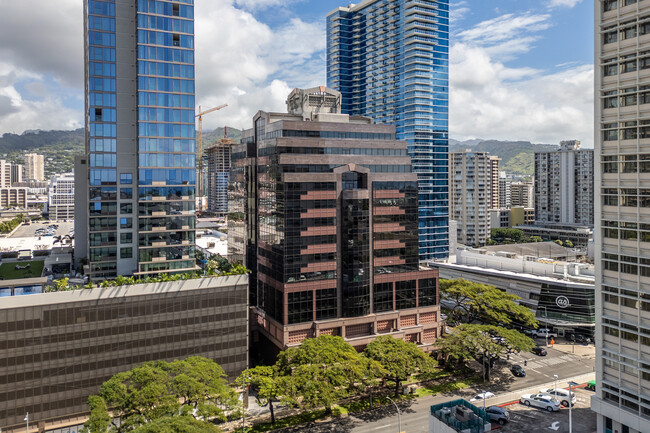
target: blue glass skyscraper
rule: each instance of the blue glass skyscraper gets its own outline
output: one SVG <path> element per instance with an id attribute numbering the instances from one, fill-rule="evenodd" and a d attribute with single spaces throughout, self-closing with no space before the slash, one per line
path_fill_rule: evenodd
<path id="1" fill-rule="evenodd" d="M 448 94 L 449 0 L 366 0 L 357 5 L 339 8 L 327 16 L 327 85 L 343 94 L 343 113 L 370 116 L 378 123 L 395 124 L 398 139 L 407 141 L 414 171 L 418 173 L 419 193 L 419 240 L 420 261 L 447 257 L 449 245 L 448 162 Z"/>
<path id="2" fill-rule="evenodd" d="M 90 276 L 95 279 L 110 278 L 120 275 L 144 275 L 195 269 L 194 251 L 195 237 L 195 187 L 196 169 L 194 112 L 195 100 L 194 77 L 194 0 L 85 0 L 86 155 L 76 159 L 77 188 L 75 226 L 75 251 L 77 259 L 86 258 Z"/>

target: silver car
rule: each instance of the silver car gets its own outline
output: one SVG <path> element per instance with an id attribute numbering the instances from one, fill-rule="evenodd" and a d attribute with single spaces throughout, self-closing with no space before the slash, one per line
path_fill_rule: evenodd
<path id="1" fill-rule="evenodd" d="M 554 412 L 559 411 L 561 406 L 559 401 L 549 395 L 537 394 L 523 394 L 519 402 L 527 406 L 531 406 L 539 408 L 544 409 L 550 412 Z"/>

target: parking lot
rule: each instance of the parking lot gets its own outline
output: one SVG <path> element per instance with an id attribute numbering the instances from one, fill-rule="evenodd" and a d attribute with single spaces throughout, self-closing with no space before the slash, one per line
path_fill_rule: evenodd
<path id="1" fill-rule="evenodd" d="M 17 229 L 15 233 L 10 238 L 27 238 L 36 237 L 35 233 L 37 229 L 47 229 L 48 226 L 55 224 L 59 226 L 55 231 L 54 235 L 67 235 L 74 227 L 74 222 L 56 222 L 44 221 L 42 222 L 35 222 L 29 225 L 23 225 Z"/>
<path id="2" fill-rule="evenodd" d="M 569 433 L 569 408 L 563 408 L 558 412 L 548 412 L 541 409 L 525 406 L 519 403 L 514 403 L 506 407 L 510 413 L 510 422 L 502 427 L 501 431 L 505 433 L 519 433 L 523 432 L 532 433 L 551 432 L 555 431 L 561 433 Z M 590 398 L 594 393 L 583 388 L 574 389 L 577 401 L 575 405 L 572 409 L 572 429 L 573 433 L 592 433 L 596 431 L 596 414 L 590 410 Z"/>

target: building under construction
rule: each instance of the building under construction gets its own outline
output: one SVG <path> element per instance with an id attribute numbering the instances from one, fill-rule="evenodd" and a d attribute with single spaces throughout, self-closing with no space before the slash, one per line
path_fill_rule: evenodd
<path id="1" fill-rule="evenodd" d="M 206 193 L 208 198 L 208 210 L 218 215 L 225 216 L 228 211 L 228 188 L 229 174 L 231 163 L 231 150 L 232 140 L 228 139 L 221 139 L 213 146 L 207 149 L 207 164 L 208 168 L 207 177 L 207 189 Z"/>

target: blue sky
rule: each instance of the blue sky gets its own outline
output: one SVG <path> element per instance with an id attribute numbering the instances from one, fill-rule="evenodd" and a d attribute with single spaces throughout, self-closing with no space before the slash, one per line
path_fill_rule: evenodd
<path id="1" fill-rule="evenodd" d="M 593 2 L 586 0 L 452 0 L 450 136 L 457 139 L 490 138 L 552 143 L 564 139 L 580 139 L 587 146 L 593 146 Z M 333 0 L 196 0 L 197 100 L 204 108 L 227 102 L 230 106 L 205 121 L 208 128 L 225 125 L 249 128 L 251 118 L 257 110 L 282 110 L 290 88 L 325 84 L 325 14 L 350 2 Z M 0 38 L 0 133 L 9 132 L 21 133 L 24 129 L 67 129 L 83 125 L 82 0 L 0 0 L 0 27 L 15 38 Z"/>

